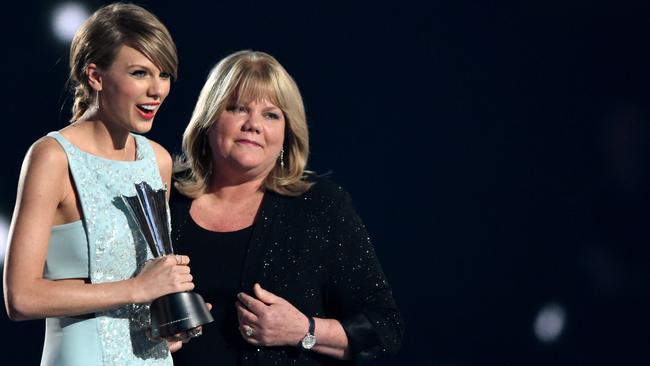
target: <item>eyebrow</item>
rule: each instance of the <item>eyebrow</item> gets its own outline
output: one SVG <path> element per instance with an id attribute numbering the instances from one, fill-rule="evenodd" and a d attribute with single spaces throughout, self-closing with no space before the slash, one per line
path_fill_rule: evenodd
<path id="1" fill-rule="evenodd" d="M 282 108 L 281 108 L 277 106 L 267 106 L 269 107 L 264 107 L 263 106 L 262 111 L 275 111 L 277 110 L 282 111 Z"/>
<path id="2" fill-rule="evenodd" d="M 127 68 L 132 68 L 137 67 L 146 69 L 149 71 L 154 71 L 159 68 L 157 67 L 152 68 L 150 67 L 142 64 L 136 63 L 135 64 L 131 64 L 127 65 Z M 160 72 L 165 72 L 162 70 L 160 70 Z"/>

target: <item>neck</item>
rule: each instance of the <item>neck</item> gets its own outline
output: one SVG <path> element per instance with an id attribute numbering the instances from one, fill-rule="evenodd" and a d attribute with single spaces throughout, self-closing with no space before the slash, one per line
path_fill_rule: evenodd
<path id="1" fill-rule="evenodd" d="M 264 177 L 260 177 L 255 179 L 235 179 L 220 175 L 212 174 L 206 194 L 209 194 L 222 201 L 235 202 L 241 202 L 263 194 L 263 185 Z"/>
<path id="2" fill-rule="evenodd" d="M 89 141 L 99 155 L 118 160 L 131 160 L 133 151 L 129 147 L 129 141 L 130 131 L 122 128 L 117 128 L 115 124 L 107 123 L 96 115 L 92 115 L 76 123 L 84 126 L 90 136 Z"/>

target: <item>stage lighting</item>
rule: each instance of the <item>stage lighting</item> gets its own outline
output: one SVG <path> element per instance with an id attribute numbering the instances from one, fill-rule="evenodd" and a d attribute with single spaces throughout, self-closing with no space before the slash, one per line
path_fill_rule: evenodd
<path id="1" fill-rule="evenodd" d="M 3 216 L 0 216 L 0 266 L 4 266 L 4 259 L 6 248 L 6 240 L 7 242 L 9 224 L 7 219 Z"/>
<path id="2" fill-rule="evenodd" d="M 57 39 L 63 42 L 70 42 L 79 26 L 89 17 L 89 13 L 83 5 L 73 2 L 63 3 L 55 8 L 52 14 L 52 24 L 54 33 Z"/>
<path id="3" fill-rule="evenodd" d="M 566 311 L 562 305 L 555 303 L 548 303 L 541 308 L 536 317 L 534 324 L 534 333 L 538 340 L 543 343 L 551 343 L 557 340 L 561 335 L 564 330 L 566 321 Z"/>

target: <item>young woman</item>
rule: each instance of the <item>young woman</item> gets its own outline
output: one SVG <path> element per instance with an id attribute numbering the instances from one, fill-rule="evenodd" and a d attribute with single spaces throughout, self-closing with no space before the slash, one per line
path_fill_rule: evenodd
<path id="1" fill-rule="evenodd" d="M 139 135 L 150 130 L 155 117 L 170 90 L 170 84 L 177 71 L 176 48 L 167 29 L 155 16 L 142 8 L 131 4 L 112 4 L 99 9 L 77 31 L 70 49 L 70 79 L 75 89 L 71 125 L 38 140 L 28 151 L 21 172 L 15 209 L 10 230 L 4 277 L 5 301 L 9 317 L 15 320 L 45 318 L 47 327 L 41 365 L 172 364 L 169 348 L 164 340 L 151 340 L 147 335 L 149 320 L 148 303 L 165 294 L 190 290 L 194 287 L 186 256 L 178 255 L 149 260 L 152 255 L 118 197 L 122 195 L 135 195 L 134 184 L 145 181 L 157 189 L 170 184 L 172 162 L 168 153 L 159 145 Z"/>

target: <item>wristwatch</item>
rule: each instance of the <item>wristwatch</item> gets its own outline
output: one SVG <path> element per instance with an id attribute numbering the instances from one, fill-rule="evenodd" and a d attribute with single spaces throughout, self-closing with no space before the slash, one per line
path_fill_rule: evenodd
<path id="1" fill-rule="evenodd" d="M 315 322 L 313 318 L 314 317 L 308 316 L 309 325 L 309 329 L 307 334 L 305 336 L 300 343 L 300 346 L 305 350 L 310 350 L 316 344 L 315 329 Z"/>

